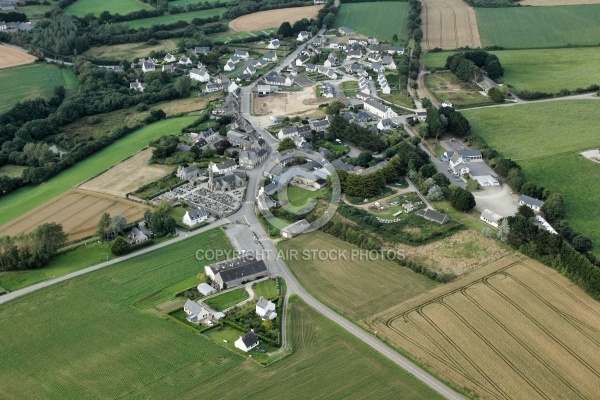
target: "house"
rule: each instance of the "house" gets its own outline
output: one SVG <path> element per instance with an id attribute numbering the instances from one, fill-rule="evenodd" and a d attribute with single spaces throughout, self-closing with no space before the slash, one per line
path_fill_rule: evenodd
<path id="1" fill-rule="evenodd" d="M 278 49 L 280 46 L 280 41 L 277 39 L 273 39 L 271 40 L 270 40 L 268 45 L 267 46 L 268 49 Z"/>
<path id="2" fill-rule="evenodd" d="M 205 309 L 197 303 L 193 301 L 188 299 L 184 305 L 183 310 L 188 316 L 187 321 L 197 324 L 204 320 L 210 318 L 210 313 Z"/>
<path id="3" fill-rule="evenodd" d="M 193 68 L 189 71 L 189 75 L 190 79 L 195 80 L 201 82 L 207 82 L 210 80 L 210 76 L 207 69 L 203 67 L 201 68 Z"/>
<path id="4" fill-rule="evenodd" d="M 486 209 L 481 213 L 480 218 L 480 220 L 496 228 L 498 228 L 501 220 L 502 218 L 503 217 L 493 212 L 488 209 Z"/>
<path id="5" fill-rule="evenodd" d="M 208 130 L 204 131 L 201 132 L 197 134 L 199 138 L 206 140 L 207 143 L 211 143 L 215 141 L 219 138 L 219 136 L 218 132 L 216 132 L 209 128 Z"/>
<path id="6" fill-rule="evenodd" d="M 227 88 L 228 93 L 235 93 L 240 87 L 236 82 L 232 81 L 231 81 Z M 236 112 L 238 111 L 236 105 Z"/>
<path id="7" fill-rule="evenodd" d="M 415 117 L 418 121 L 423 122 L 426 120 L 427 115 L 427 111 L 423 110 L 419 111 L 418 110 L 415 114 Z"/>
<path id="8" fill-rule="evenodd" d="M 379 62 L 372 62 L 370 67 L 374 72 L 378 73 L 382 73 L 384 70 L 384 69 L 383 65 Z"/>
<path id="9" fill-rule="evenodd" d="M 223 66 L 224 71 L 232 71 L 236 68 L 234 63 L 230 60 Z"/>
<path id="10" fill-rule="evenodd" d="M 298 34 L 297 41 L 305 41 L 310 38 L 310 33 L 306 31 L 302 31 Z"/>
<path id="11" fill-rule="evenodd" d="M 451 221 L 450 217 L 442 213 L 429 209 L 418 210 L 417 214 L 427 220 L 438 223 L 439 224 L 443 224 L 447 223 Z"/>
<path id="12" fill-rule="evenodd" d="M 235 347 L 245 352 L 247 352 L 251 350 L 259 345 L 259 338 L 255 335 L 253 331 L 250 332 L 242 336 L 234 343 Z"/>
<path id="13" fill-rule="evenodd" d="M 453 108 L 453 104 L 452 103 L 448 101 L 444 101 L 441 105 L 441 107 L 444 107 Z"/>
<path id="14" fill-rule="evenodd" d="M 265 54 L 264 53 L 262 60 L 269 62 L 273 62 L 277 61 L 278 58 L 276 53 L 274 52 L 269 52 Z"/>
<path id="15" fill-rule="evenodd" d="M 382 59 L 382 64 L 386 70 L 396 70 L 397 68 L 397 66 L 392 56 L 384 56 Z"/>
<path id="16" fill-rule="evenodd" d="M 369 52 L 367 55 L 367 60 L 372 63 L 377 62 L 381 62 L 382 58 L 380 54 L 375 52 Z"/>
<path id="17" fill-rule="evenodd" d="M 339 64 L 339 58 L 337 54 L 333 52 L 331 52 L 328 56 L 327 60 L 324 62 L 324 66 L 331 68 Z"/>
<path id="18" fill-rule="evenodd" d="M 267 149 L 261 149 L 257 150 L 255 149 L 251 149 L 246 151 L 241 151 L 239 157 L 239 164 L 240 168 L 247 169 L 253 169 L 263 161 L 267 158 Z"/>
<path id="19" fill-rule="evenodd" d="M 223 174 L 234 170 L 237 169 L 238 165 L 236 164 L 235 160 L 230 160 L 220 163 L 216 163 L 212 165 L 212 169 L 213 173 L 218 174 Z"/>
<path id="20" fill-rule="evenodd" d="M 216 289 L 214 288 L 210 285 L 205 282 L 202 283 L 197 286 L 197 288 L 198 292 L 204 296 L 208 296 L 213 294 L 216 293 Z"/>
<path id="21" fill-rule="evenodd" d="M 178 62 L 179 65 L 192 65 L 192 60 L 185 56 L 182 56 Z"/>
<path id="22" fill-rule="evenodd" d="M 334 80 L 338 79 L 338 76 L 336 72 L 332 69 L 328 69 L 327 73 L 326 71 L 326 76 L 330 79 L 334 79 Z"/>
<path id="23" fill-rule="evenodd" d="M 227 191 L 243 187 L 245 186 L 247 177 L 244 171 L 239 171 L 235 171 L 229 172 L 222 176 L 217 177 L 212 179 L 212 182 L 209 178 L 209 189 L 215 191 Z"/>
<path id="24" fill-rule="evenodd" d="M 223 90 L 223 85 L 216 83 L 207 83 L 207 84 L 204 90 L 202 90 L 206 93 L 211 93 L 221 91 Z"/>
<path id="25" fill-rule="evenodd" d="M 138 229 L 137 227 L 133 227 L 135 228 L 132 228 L 126 240 L 131 244 L 135 244 L 144 242 L 150 239 L 151 237 L 151 233 L 145 229 Z"/>
<path id="26" fill-rule="evenodd" d="M 273 91 L 271 85 L 257 85 L 256 88 L 259 97 L 260 96 L 265 96 L 271 94 Z"/>
<path id="27" fill-rule="evenodd" d="M 177 61 L 176 57 L 169 53 L 167 53 L 164 58 L 164 61 L 167 62 L 173 62 Z"/>
<path id="28" fill-rule="evenodd" d="M 161 66 L 162 70 L 163 73 L 167 72 L 170 73 L 174 73 L 176 68 L 175 67 L 174 65 L 167 65 L 165 64 Z"/>
<path id="29" fill-rule="evenodd" d="M 309 120 L 309 125 L 311 129 L 319 133 L 325 131 L 329 128 L 330 124 L 330 120 L 326 118 L 322 120 L 317 120 L 313 119 Z"/>
<path id="30" fill-rule="evenodd" d="M 334 49 L 338 49 L 340 45 L 339 40 L 336 38 L 331 38 L 329 42 L 329 48 Z"/>
<path id="31" fill-rule="evenodd" d="M 203 208 L 199 207 L 198 209 L 190 210 L 186 211 L 186 212 L 182 218 L 182 223 L 186 225 L 191 227 L 200 223 L 204 222 L 208 218 L 208 214 Z"/>
<path id="32" fill-rule="evenodd" d="M 321 52 L 321 50 L 313 45 L 314 44 L 308 44 L 305 49 L 306 51 L 312 55 L 319 55 Z"/>
<path id="33" fill-rule="evenodd" d="M 285 227 L 280 230 L 282 237 L 287 238 L 292 238 L 304 232 L 310 228 L 310 224 L 307 220 L 303 219 Z"/>
<path id="34" fill-rule="evenodd" d="M 227 140 L 234 146 L 240 148 L 244 150 L 249 150 L 253 142 L 249 135 L 232 129 L 227 132 Z"/>
<path id="35" fill-rule="evenodd" d="M 323 97 L 328 98 L 332 98 L 335 96 L 334 91 L 333 85 L 330 85 L 332 84 L 327 82 L 322 84 L 322 91 L 321 93 Z"/>
<path id="36" fill-rule="evenodd" d="M 249 65 L 245 68 L 244 73 L 245 74 L 247 74 L 251 76 L 253 75 L 257 72 L 256 67 Z"/>
<path id="37" fill-rule="evenodd" d="M 349 172 L 353 171 L 353 167 L 350 165 L 339 159 L 334 161 L 333 161 L 331 165 L 337 170 L 339 169 L 344 171 Z"/>
<path id="38" fill-rule="evenodd" d="M 297 65 L 295 66 L 303 66 L 310 60 L 310 56 L 308 54 L 304 53 L 302 53 L 296 60 L 295 64 Z"/>
<path id="39" fill-rule="evenodd" d="M 404 54 L 405 50 L 404 47 L 392 46 L 390 46 L 385 48 L 385 51 L 389 54 L 394 55 L 392 54 L 397 54 L 401 55 Z"/>
<path id="40" fill-rule="evenodd" d="M 277 315 L 276 310 L 276 305 L 272 302 L 266 299 L 261 296 L 256 305 L 256 314 L 264 320 L 271 320 L 275 319 Z"/>
<path id="41" fill-rule="evenodd" d="M 455 176 L 462 177 L 469 174 L 470 170 L 466 164 L 463 158 L 457 152 L 449 159 L 449 169 Z"/>
<path id="42" fill-rule="evenodd" d="M 373 36 L 368 36 L 367 40 L 368 44 L 377 45 L 379 44 L 379 42 L 377 38 Z"/>
<path id="43" fill-rule="evenodd" d="M 391 109 L 390 107 L 386 106 L 381 103 L 369 98 L 364 101 L 364 107 L 366 111 L 382 119 L 389 118 L 393 118 L 398 117 L 398 114 Z"/>
<path id="44" fill-rule="evenodd" d="M 338 32 L 343 36 L 354 35 L 356 34 L 356 32 L 350 28 L 345 26 L 343 26 L 338 28 Z"/>
<path id="45" fill-rule="evenodd" d="M 314 5 L 318 5 L 325 4 L 326 0 L 314 0 Z"/>
<path id="46" fill-rule="evenodd" d="M 540 212 L 544 202 L 526 195 L 521 195 L 519 198 L 519 205 L 525 205 L 535 211 Z"/>
<path id="47" fill-rule="evenodd" d="M 264 277 L 268 275 L 268 270 L 266 265 L 263 260 L 257 260 L 251 257 L 241 257 L 239 258 L 226 260 L 205 266 L 205 270 L 206 276 L 210 278 L 220 289 L 231 288 L 256 279 Z"/>
<path id="48" fill-rule="evenodd" d="M 347 59 L 358 59 L 362 58 L 363 55 L 361 51 L 359 50 L 351 50 L 347 52 Z"/>
<path id="49" fill-rule="evenodd" d="M 135 91 L 143 92 L 148 84 L 140 82 L 139 81 L 137 78 L 135 82 L 130 82 L 130 89 L 134 90 Z"/>
<path id="50" fill-rule="evenodd" d="M 196 56 L 201 55 L 205 55 L 209 53 L 211 49 L 209 48 L 211 47 L 195 47 L 193 51 Z"/>
<path id="51" fill-rule="evenodd" d="M 293 82 L 294 82 L 293 78 L 289 77 L 282 76 L 278 74 L 274 71 L 273 71 L 268 74 L 264 76 L 264 82 L 270 85 L 279 86 L 292 86 Z"/>
<path id="52" fill-rule="evenodd" d="M 196 179 L 204 174 L 203 170 L 194 165 L 186 167 L 180 166 L 179 166 L 176 172 L 176 176 L 181 180 L 183 181 Z"/>
<path id="53" fill-rule="evenodd" d="M 388 118 L 384 119 L 381 119 L 377 125 L 377 128 L 380 130 L 392 130 L 397 129 L 398 125 L 394 123 L 391 119 L 386 119 Z"/>
<path id="54" fill-rule="evenodd" d="M 238 50 L 237 48 L 234 52 L 234 56 L 235 56 L 240 59 L 247 60 L 250 58 L 248 51 L 244 50 Z"/>
<path id="55" fill-rule="evenodd" d="M 143 61 L 142 64 L 142 71 L 145 73 L 150 72 L 154 72 L 155 70 L 155 62 L 150 59 L 147 61 Z"/>
<path id="56" fill-rule="evenodd" d="M 382 83 L 380 87 L 380 90 L 382 94 L 389 94 L 391 93 L 391 89 L 387 81 L 386 81 Z"/>

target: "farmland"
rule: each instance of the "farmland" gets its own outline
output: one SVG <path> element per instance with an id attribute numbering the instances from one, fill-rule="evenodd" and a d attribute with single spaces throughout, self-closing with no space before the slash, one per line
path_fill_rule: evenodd
<path id="1" fill-rule="evenodd" d="M 286 8 L 263 11 L 242 16 L 230 21 L 229 26 L 233 31 L 240 32 L 247 32 L 270 28 L 278 28 L 283 21 L 287 21 L 292 24 L 297 21 L 303 18 L 311 19 L 316 17 L 318 12 L 323 7 L 320 5 L 314 5 L 316 6 Z"/>
<path id="2" fill-rule="evenodd" d="M 0 45 L 0 69 L 5 68 L 23 65 L 32 63 L 37 59 L 35 56 L 31 55 L 24 51 L 9 47 L 4 45 Z"/>
<path id="3" fill-rule="evenodd" d="M 134 11 L 144 10 L 152 10 L 153 7 L 139 0 L 79 0 L 66 8 L 65 13 L 68 15 L 83 17 L 88 14 L 100 15 L 104 11 L 108 11 L 112 14 L 119 14 L 124 15 Z"/>
<path id="4" fill-rule="evenodd" d="M 149 163 L 153 150 L 152 148 L 148 148 L 125 160 L 111 168 L 107 171 L 91 180 L 86 182 L 78 187 L 86 190 L 95 191 L 119 197 L 124 197 L 127 193 L 132 192 L 144 185 L 160 179 L 173 172 L 174 167 L 155 164 L 150 165 Z"/>
<path id="5" fill-rule="evenodd" d="M 567 209 L 567 219 L 575 229 L 590 237 L 595 244 L 594 253 L 600 256 L 600 232 L 597 228 L 597 222 L 600 218 L 600 211 L 596 205 L 600 196 L 600 187 L 589 182 L 597 182 L 600 177 L 600 165 L 580 157 L 579 152 L 597 147 L 597 122 L 594 115 L 600 103 L 596 100 L 580 101 L 569 100 L 517 106 L 465 111 L 464 114 L 471 123 L 474 132 L 483 138 L 489 146 L 498 151 L 502 156 L 516 160 L 522 167 L 527 179 L 556 192 L 563 194 Z"/>
<path id="6" fill-rule="evenodd" d="M 461 47 L 481 47 L 481 41 L 478 26 L 477 17 L 473 8 L 462 0 L 424 0 L 422 3 L 422 17 L 423 21 L 422 28 L 424 36 L 421 44 L 424 50 L 436 48 L 453 49 Z"/>
<path id="7" fill-rule="evenodd" d="M 21 101 L 41 97 L 49 97 L 54 87 L 64 85 L 68 92 L 77 88 L 77 82 L 75 76 L 71 70 L 47 64 L 35 64 L 31 65 L 0 70 L 0 84 L 5 94 L 0 105 L 0 114 L 8 111 L 12 106 Z"/>
<path id="8" fill-rule="evenodd" d="M 216 35 L 207 36 L 214 42 L 223 42 L 225 43 L 232 40 L 236 39 L 240 39 L 247 38 L 252 36 L 256 36 L 267 33 L 267 34 L 276 33 L 278 29 L 271 28 L 269 29 L 263 29 L 254 31 L 244 32 L 236 32 L 231 30 L 224 33 L 214 34 Z"/>
<path id="9" fill-rule="evenodd" d="M 473 83 L 466 83 L 459 80 L 455 75 L 450 72 L 438 72 L 434 74 L 427 74 L 424 78 L 426 86 L 438 102 L 449 101 L 457 106 L 482 105 L 480 104 L 492 103 L 491 99 L 479 93 L 479 87 Z"/>
<path id="10" fill-rule="evenodd" d="M 487 46 L 496 45 L 511 49 L 519 48 L 556 47 L 569 45 L 597 45 L 600 32 L 600 26 L 597 22 L 600 18 L 600 5 L 575 5 L 571 6 L 529 7 L 487 8 L 477 8 L 477 17 L 482 45 Z"/>
<path id="11" fill-rule="evenodd" d="M 227 10 L 224 8 L 212 8 L 214 9 L 209 9 L 184 13 L 169 15 L 164 15 L 157 17 L 146 18 L 118 23 L 124 25 L 125 25 L 130 29 L 148 28 L 154 25 L 171 24 L 180 21 L 190 22 L 194 19 L 199 18 L 207 18 L 222 14 Z"/>
<path id="12" fill-rule="evenodd" d="M 281 242 L 280 248 L 284 255 L 295 251 L 299 252 L 297 259 L 288 256 L 287 264 L 306 289 L 342 314 L 352 319 L 359 320 L 426 291 L 436 286 L 435 282 L 393 262 L 381 259 L 368 260 L 351 257 L 351 251 L 359 248 L 322 232 L 314 232 Z M 316 252 L 325 251 L 340 254 L 345 252 L 347 259 L 329 260 L 323 257 L 302 257 L 305 249 Z"/>
<path id="13" fill-rule="evenodd" d="M 95 176 L 145 147 L 149 142 L 167 133 L 178 133 L 183 127 L 192 123 L 197 118 L 193 117 L 179 117 L 165 120 L 149 125 L 119 140 L 115 143 L 96 153 L 59 174 L 43 185 L 34 187 L 30 186 L 22 188 L 0 198 L 0 224 L 4 224 L 11 220 L 20 216 L 74 187 L 78 184 Z"/>
<path id="14" fill-rule="evenodd" d="M 455 281 L 383 312 L 369 320 L 368 324 L 387 340 L 436 370 L 444 378 L 452 381 L 482 398 L 596 398 L 600 375 L 597 368 L 600 362 L 600 305 L 561 275 L 549 268 L 521 256 L 514 255 L 505 257 Z"/>
<path id="15" fill-rule="evenodd" d="M 384 3 L 356 3 L 342 4 L 335 22 L 335 27 L 344 26 L 348 26 L 362 35 L 371 36 L 375 36 L 380 40 L 384 40 L 391 41 L 394 34 L 397 34 L 399 38 L 406 39 L 406 28 L 405 24 L 407 19 L 409 7 L 407 3 L 403 2 L 386 2 Z"/>
<path id="16" fill-rule="evenodd" d="M 222 1 L 218 0 L 176 0 L 174 1 L 170 1 L 168 5 L 169 9 L 177 7 L 178 8 L 184 8 L 189 5 L 194 5 L 202 3 L 202 4 L 207 3 L 213 4 L 219 1 L 223 3 Z"/>
<path id="17" fill-rule="evenodd" d="M 158 44 L 153 45 L 149 45 L 144 42 L 129 43 L 113 45 L 95 46 L 86 51 L 84 55 L 88 56 L 101 58 L 101 57 L 113 59 L 127 59 L 147 57 L 152 51 L 165 52 L 177 52 L 177 44 L 171 39 L 161 40 Z"/>

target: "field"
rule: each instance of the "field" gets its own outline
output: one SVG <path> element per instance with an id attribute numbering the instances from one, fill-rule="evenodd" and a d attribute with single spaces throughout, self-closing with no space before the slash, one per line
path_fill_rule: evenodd
<path id="1" fill-rule="evenodd" d="M 138 203 L 103 194 L 74 189 L 60 196 L 25 214 L 0 227 L 0 236 L 14 236 L 21 233 L 30 231 L 43 223 L 54 222 L 61 224 L 70 242 L 94 236 L 100 216 L 105 212 L 113 215 L 120 214 L 131 222 L 141 219 L 147 207 Z"/>
<path id="2" fill-rule="evenodd" d="M 29 20 L 39 20 L 43 18 L 45 13 L 51 10 L 55 4 L 53 2 L 46 5 L 35 5 L 21 6 L 17 6 L 16 11 L 22 13 L 26 14 Z"/>
<path id="3" fill-rule="evenodd" d="M 21 177 L 26 167 L 22 166 L 14 165 L 5 165 L 1 167 L 0 168 L 0 176 L 19 177 Z"/>
<path id="4" fill-rule="evenodd" d="M 153 10 L 154 8 L 147 4 L 139 0 L 79 0 L 66 8 L 65 13 L 68 15 L 72 15 L 80 17 L 83 17 L 88 14 L 100 15 L 104 11 L 108 11 L 112 14 L 119 14 L 124 15 L 134 11 L 138 11 L 143 9 L 148 10 Z"/>
<path id="5" fill-rule="evenodd" d="M 184 8 L 188 5 L 193 5 L 202 3 L 203 4 L 208 2 L 209 4 L 215 3 L 220 0 L 177 0 L 169 2 L 168 7 L 170 9 L 175 7 Z"/>
<path id="6" fill-rule="evenodd" d="M 385 40 L 390 41 L 395 33 L 402 40 L 406 39 L 406 28 L 405 24 L 407 19 L 409 8 L 407 3 L 403 2 L 386 2 L 384 3 L 360 3 L 342 4 L 335 22 L 336 27 L 343 26 L 347 26 L 359 33 L 368 36 L 375 36 L 381 41 Z"/>
<path id="7" fill-rule="evenodd" d="M 124 197 L 128 193 L 136 190 L 143 185 L 156 181 L 173 172 L 174 167 L 155 164 L 149 164 L 153 149 L 148 148 L 123 161 L 97 177 L 79 186 L 82 189 L 99 192 L 119 197 Z"/>
<path id="8" fill-rule="evenodd" d="M 576 5 L 572 6 L 528 7 L 490 8 L 477 8 L 477 15 L 482 45 L 487 46 L 495 45 L 510 48 L 559 47 L 569 45 L 598 45 L 600 33 L 600 24 L 597 23 L 600 18 L 600 5 Z"/>
<path id="9" fill-rule="evenodd" d="M 544 6 L 565 5 L 589 4 L 596 4 L 600 3 L 600 0 L 523 0 L 518 3 L 522 5 L 533 6 Z"/>
<path id="10" fill-rule="evenodd" d="M 277 32 L 277 29 L 273 28 L 268 29 L 264 29 L 247 32 L 236 32 L 231 30 L 226 32 L 208 36 L 213 42 L 223 42 L 225 43 L 235 39 L 241 39 L 253 36 L 257 36 L 261 34 L 273 34 Z"/>
<path id="11" fill-rule="evenodd" d="M 287 256 L 287 264 L 308 291 L 342 314 L 354 320 L 359 320 L 413 297 L 437 286 L 435 282 L 393 262 L 379 258 L 373 260 L 350 257 L 352 250 L 358 250 L 358 247 L 321 232 L 313 232 L 280 243 L 280 248 L 284 255 L 298 250 L 297 260 Z M 346 254 L 346 259 L 328 259 L 324 257 L 302 257 L 305 249 L 312 252 L 333 252 L 331 254 Z"/>
<path id="12" fill-rule="evenodd" d="M 257 299 L 261 297 L 261 296 L 267 299 L 273 299 L 277 297 L 278 293 L 275 279 L 267 279 L 269 280 L 264 280 L 253 285 L 252 288 L 254 292 Z"/>
<path id="13" fill-rule="evenodd" d="M 119 24 L 125 25 L 130 29 L 148 28 L 154 25 L 171 24 L 180 21 L 190 22 L 196 18 L 208 18 L 217 15 L 221 15 L 227 10 L 224 8 L 212 8 L 214 9 L 209 9 L 190 12 L 171 15 L 163 15 L 158 17 L 154 17 L 134 20 L 133 21 L 121 22 Z"/>
<path id="14" fill-rule="evenodd" d="M 130 59 L 147 57 L 152 51 L 165 52 L 170 52 L 172 53 L 177 51 L 177 44 L 171 39 L 161 40 L 157 45 L 148 45 L 144 42 L 130 43 L 114 45 L 96 46 L 92 47 L 83 54 L 87 56 L 102 58 L 118 59 Z"/>
<path id="15" fill-rule="evenodd" d="M 480 87 L 473 83 L 466 83 L 459 80 L 455 75 L 450 72 L 438 72 L 434 74 L 427 74 L 424 76 L 425 84 L 436 100 L 443 102 L 447 100 L 457 106 L 461 106 L 478 105 L 487 103 L 491 104 L 492 100 L 478 92 Z"/>
<path id="16" fill-rule="evenodd" d="M 155 398 L 284 398 L 296 399 L 332 397 L 359 399 L 371 396 L 381 399 L 439 399 L 437 395 L 410 375 L 376 353 L 369 347 L 320 315 L 296 298 L 290 299 L 289 318 L 289 341 L 293 354 L 266 368 L 212 343 L 189 330 L 139 308 L 161 298 L 171 298 L 177 285 L 202 272 L 204 266 L 193 257 L 197 248 L 231 249 L 221 231 L 214 230 L 153 252 L 51 287 L 0 306 L 0 327 L 5 338 L 12 345 L 0 347 L 0 389 L 5 399 L 40 398 L 132 397 Z"/>
<path id="17" fill-rule="evenodd" d="M 2 87 L 5 95 L 0 103 L 0 113 L 4 113 L 17 103 L 23 100 L 50 96 L 54 87 L 62 84 L 69 92 L 77 88 L 77 82 L 75 76 L 71 70 L 47 64 L 35 64 L 31 65 L 0 70 L 0 87 Z"/>
<path id="18" fill-rule="evenodd" d="M 249 14 L 237 18 L 229 22 L 230 29 L 237 32 L 247 32 L 270 28 L 278 28 L 284 20 L 293 24 L 297 21 L 304 18 L 311 19 L 316 17 L 319 10 L 324 6 L 320 5 L 313 6 L 276 9 Z"/>
<path id="19" fill-rule="evenodd" d="M 598 147 L 597 121 L 594 115 L 600 104 L 597 100 L 573 101 L 569 100 L 517 106 L 465 111 L 464 115 L 469 119 L 474 131 L 503 156 L 517 161 L 522 167 L 527 179 L 556 192 L 563 194 L 567 208 L 567 219 L 575 229 L 590 237 L 595 244 L 594 253 L 600 256 L 600 231 L 597 226 L 597 222 L 600 218 L 600 211 L 597 206 L 600 195 L 600 187 L 590 182 L 598 182 L 600 178 L 600 164 L 594 163 L 580 156 L 579 152 Z"/>
<path id="20" fill-rule="evenodd" d="M 306 205 L 313 199 L 320 196 L 325 196 L 328 198 L 331 196 L 327 196 L 329 192 L 327 189 L 322 189 L 314 191 L 308 190 L 297 186 L 293 186 L 289 185 L 286 190 L 288 200 L 292 206 L 299 207 Z"/>
<path id="21" fill-rule="evenodd" d="M 0 69 L 3 68 L 13 67 L 32 63 L 38 58 L 25 52 L 14 48 L 3 45 L 0 45 Z"/>
<path id="22" fill-rule="evenodd" d="M 237 289 L 205 300 L 205 303 L 210 307 L 217 311 L 221 311 L 234 306 L 239 303 L 247 299 L 249 296 L 245 289 Z"/>
<path id="23" fill-rule="evenodd" d="M 600 384 L 600 374 L 597 367 L 600 362 L 600 305 L 573 284 L 552 269 L 520 256 L 513 255 L 505 257 L 455 281 L 379 314 L 368 321 L 369 326 L 385 338 L 437 371 L 442 377 L 468 389 L 480 398 L 595 398 Z"/>
<path id="24" fill-rule="evenodd" d="M 183 127 L 192 123 L 197 118 L 193 117 L 179 117 L 165 120 L 152 124 L 132 133 L 113 144 L 64 171 L 43 185 L 25 187 L 0 198 L 0 224 L 4 224 L 24 214 L 63 193 L 77 185 L 97 175 L 147 146 L 150 141 L 169 133 L 178 133 Z"/>
<path id="25" fill-rule="evenodd" d="M 424 50 L 436 48 L 453 49 L 461 47 L 481 47 L 481 40 L 478 25 L 478 17 L 472 7 L 462 0 L 424 0 L 422 3 L 422 11 L 421 15 L 423 20 L 422 27 L 424 36 L 421 44 Z"/>

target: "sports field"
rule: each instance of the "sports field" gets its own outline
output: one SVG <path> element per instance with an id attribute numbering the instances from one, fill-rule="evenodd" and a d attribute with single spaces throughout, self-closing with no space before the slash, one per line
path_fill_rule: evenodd
<path id="1" fill-rule="evenodd" d="M 502 156 L 517 161 L 522 167 L 527 179 L 563 195 L 567 206 L 567 219 L 576 230 L 590 237 L 595 244 L 594 253 L 600 256 L 600 231 L 597 223 L 600 219 L 600 210 L 597 205 L 600 194 L 600 187 L 593 182 L 600 182 L 600 164 L 587 160 L 578 154 L 582 151 L 598 148 L 597 118 L 596 114 L 600 104 L 600 100 L 566 100 L 523 105 L 464 111 L 465 117 L 470 121 L 474 132 L 481 136 L 490 147 L 498 151 Z"/>
<path id="2" fill-rule="evenodd" d="M 490 46 L 494 45 L 509 48 L 559 47 L 569 45 L 598 45 L 600 34 L 600 4 L 587 5 L 532 7 L 484 8 L 476 8 L 481 41 L 483 46 Z"/>
<path id="3" fill-rule="evenodd" d="M 453 49 L 461 47 L 481 47 L 481 41 L 477 21 L 477 17 L 474 9 L 462 0 L 424 0 L 421 2 L 422 8 L 422 28 L 424 35 L 421 43 L 424 50 L 436 48 Z"/>
<path id="4" fill-rule="evenodd" d="M 384 40 L 391 41 L 394 33 L 402 40 L 406 39 L 406 28 L 405 24 L 408 16 L 409 7 L 406 2 L 376 2 L 374 3 L 356 3 L 342 4 L 339 10 L 335 23 L 335 27 L 345 26 L 349 27 L 360 34 L 368 36 L 376 36 L 380 41 Z"/>
<path id="5" fill-rule="evenodd" d="M 596 398 L 600 384 L 600 372 L 597 367 L 600 363 L 600 305 L 575 285 L 552 269 L 520 256 L 515 255 L 505 257 L 457 280 L 375 316 L 367 322 L 378 334 L 434 369 L 443 377 L 473 392 L 477 398 L 501 399 L 508 398 L 530 399 L 547 398 Z"/>
<path id="6" fill-rule="evenodd" d="M 289 267 L 308 291 L 340 313 L 352 319 L 359 320 L 420 294 L 437 286 L 434 281 L 390 261 L 379 258 L 370 259 L 351 256 L 353 250 L 360 250 L 358 247 L 321 232 L 313 232 L 279 243 L 283 256 L 297 250 L 299 256 L 295 259 L 291 257 L 285 258 Z M 303 250 L 316 251 L 316 256 L 303 257 Z M 346 260 L 341 257 L 336 259 L 331 255 L 346 254 Z"/>
<path id="7" fill-rule="evenodd" d="M 163 135 L 171 133 L 176 134 L 184 127 L 192 123 L 197 117 L 179 117 L 165 120 L 152 124 L 132 133 L 59 174 L 43 185 L 25 187 L 0 198 L 0 224 L 4 224 L 11 220 L 20 216 L 74 187 L 78 184 L 95 176 L 145 147 L 151 141 Z"/>
<path id="8" fill-rule="evenodd" d="M 5 224 L 0 227 L 0 236 L 13 236 L 30 231 L 44 223 L 53 222 L 61 224 L 70 242 L 94 236 L 101 216 L 104 212 L 113 215 L 123 215 L 129 223 L 142 219 L 144 212 L 148 207 L 135 202 L 99 193 L 73 189 L 45 203 L 41 206 Z"/>
<path id="9" fill-rule="evenodd" d="M 126 26 L 130 29 L 148 28 L 154 25 L 158 25 L 169 24 L 181 21 L 191 22 L 194 18 L 208 18 L 217 15 L 221 15 L 227 10 L 224 8 L 215 8 L 211 9 L 202 10 L 170 15 L 163 15 L 159 17 L 153 17 L 118 23 Z"/>
<path id="10" fill-rule="evenodd" d="M 563 89 L 574 90 L 578 88 L 585 88 L 593 84 L 600 84 L 600 72 L 597 67 L 600 62 L 600 51 L 596 48 L 565 48 L 559 49 L 508 50 L 491 52 L 499 57 L 502 66 L 505 70 L 505 74 L 502 79 L 507 84 L 519 91 L 535 91 L 551 93 L 557 93 Z M 426 53 L 424 59 L 427 68 L 443 68 L 447 57 L 454 53 L 448 52 Z"/>
<path id="11" fill-rule="evenodd" d="M 152 10 L 153 7 L 139 0 L 78 0 L 65 9 L 65 13 L 68 15 L 72 15 L 82 17 L 88 14 L 100 15 L 103 11 L 108 11 L 112 14 L 119 14 L 124 15 L 135 11 L 144 10 Z"/>
<path id="12" fill-rule="evenodd" d="M 3 89 L 4 95 L 0 104 L 0 113 L 4 113 L 18 102 L 28 99 L 50 96 L 54 87 L 62 85 L 69 91 L 77 89 L 77 81 L 73 72 L 69 69 L 47 64 L 35 64 L 24 66 L 5 69 L 0 69 L 0 85 Z"/>
<path id="13" fill-rule="evenodd" d="M 241 16 L 229 22 L 230 29 L 237 32 L 248 32 L 270 28 L 278 28 L 284 20 L 293 24 L 297 21 L 305 18 L 310 20 L 316 17 L 319 10 L 324 6 L 320 5 L 314 6 L 302 7 L 284 8 L 258 12 Z"/>

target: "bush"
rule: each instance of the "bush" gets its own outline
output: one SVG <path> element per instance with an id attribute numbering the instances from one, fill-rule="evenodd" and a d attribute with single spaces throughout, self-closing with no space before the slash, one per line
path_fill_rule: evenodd
<path id="1" fill-rule="evenodd" d="M 111 252 L 115 255 L 119 256 L 127 254 L 131 249 L 131 246 L 123 237 L 119 236 L 114 242 L 111 248 Z"/>

